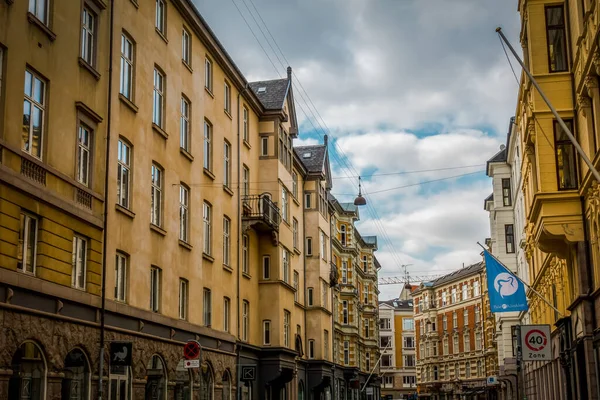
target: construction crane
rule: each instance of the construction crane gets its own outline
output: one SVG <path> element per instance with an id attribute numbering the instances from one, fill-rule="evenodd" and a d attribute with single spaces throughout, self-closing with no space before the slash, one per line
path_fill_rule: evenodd
<path id="1" fill-rule="evenodd" d="M 379 277 L 378 281 L 378 285 L 385 285 L 404 284 L 412 282 L 421 282 L 434 280 L 445 275 L 441 274 L 435 274 L 437 275 L 410 276 L 406 276 L 384 277 Z"/>

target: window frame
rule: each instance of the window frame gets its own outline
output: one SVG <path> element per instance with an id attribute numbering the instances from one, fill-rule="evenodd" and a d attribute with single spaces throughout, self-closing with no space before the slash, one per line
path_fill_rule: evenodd
<path id="1" fill-rule="evenodd" d="M 296 270 L 294 270 L 293 275 L 293 286 L 295 291 L 294 292 L 294 300 L 295 302 L 299 302 L 299 272 Z"/>
<path id="2" fill-rule="evenodd" d="M 155 65 L 153 75 L 153 100 L 152 119 L 152 123 L 162 129 L 165 129 L 165 124 L 166 86 L 166 75 L 162 69 Z M 161 1 L 163 0 L 156 0 Z"/>
<path id="3" fill-rule="evenodd" d="M 213 125 L 209 120 L 205 119 L 204 121 L 203 144 L 203 168 L 208 171 L 212 171 L 213 158 L 212 155 L 212 147 Z"/>
<path id="4" fill-rule="evenodd" d="M 290 268 L 291 261 L 290 259 L 291 255 L 289 251 L 285 248 L 282 248 L 282 279 L 285 283 L 289 284 L 290 282 Z"/>
<path id="5" fill-rule="evenodd" d="M 298 249 L 299 239 L 299 234 L 298 230 L 299 228 L 299 224 L 298 220 L 294 217 L 293 216 L 292 223 L 293 241 L 293 245 L 294 249 Z"/>
<path id="6" fill-rule="evenodd" d="M 203 253 L 211 257 L 212 251 L 212 205 L 205 200 L 203 203 Z"/>
<path id="7" fill-rule="evenodd" d="M 231 115 L 231 88 L 230 84 L 226 81 L 224 81 L 224 110 L 227 114 Z"/>
<path id="8" fill-rule="evenodd" d="M 127 281 L 128 276 L 129 256 L 125 253 L 117 250 L 115 258 L 115 285 L 114 300 L 118 302 L 127 303 L 127 288 L 128 290 Z"/>
<path id="9" fill-rule="evenodd" d="M 211 94 L 212 94 L 213 82 L 213 64 L 211 59 L 207 56 L 205 58 L 205 66 L 204 64 L 205 72 L 204 76 L 205 80 L 205 89 Z"/>
<path id="10" fill-rule="evenodd" d="M 514 224 L 506 224 L 504 225 L 505 231 L 505 242 L 506 252 L 507 254 L 511 254 L 515 253 L 516 249 L 515 248 L 514 228 Z M 510 249 L 509 247 L 510 244 Z"/>
<path id="11" fill-rule="evenodd" d="M 162 227 L 163 217 L 163 192 L 164 170 L 157 162 L 152 162 L 151 177 L 152 175 L 151 188 L 152 189 L 151 196 L 151 224 L 158 227 Z M 158 198 L 159 202 L 157 206 L 156 202 L 156 198 Z M 155 174 L 156 172 L 158 179 L 156 179 Z"/>
<path id="12" fill-rule="evenodd" d="M 271 270 L 270 255 L 264 255 L 262 258 L 262 279 L 265 280 L 270 280 L 271 278 Z"/>
<path id="13" fill-rule="evenodd" d="M 242 113 L 242 122 L 243 120 L 242 137 L 244 142 L 249 143 L 249 110 L 247 106 L 243 104 Z"/>
<path id="14" fill-rule="evenodd" d="M 188 320 L 189 300 L 189 283 L 186 279 L 180 278 L 179 281 L 179 320 Z"/>
<path id="15" fill-rule="evenodd" d="M 78 234 L 73 234 L 72 272 L 71 287 L 85 291 L 87 287 L 87 275 L 88 243 L 88 239 Z M 82 260 L 78 258 L 82 247 L 83 247 L 84 256 Z M 80 274 L 79 270 L 83 271 Z"/>
<path id="16" fill-rule="evenodd" d="M 212 326 L 212 293 L 211 289 L 204 287 L 203 290 L 203 303 L 202 301 L 203 307 L 203 326 L 210 327 Z"/>
<path id="17" fill-rule="evenodd" d="M 167 33 L 167 2 L 164 0 L 156 0 L 155 13 L 155 27 L 156 31 L 160 34 L 166 39 Z"/>
<path id="18" fill-rule="evenodd" d="M 17 258 L 17 271 L 35 276 L 36 272 L 37 248 L 39 224 L 39 217 L 21 210 L 20 215 L 19 242 L 23 242 L 18 244 L 22 246 L 21 253 L 21 268 L 19 268 L 19 261 Z M 31 240 L 30 235 L 30 225 L 31 221 L 35 221 L 35 227 L 33 235 L 33 245 L 31 271 L 27 271 L 27 259 L 26 255 L 28 250 L 28 244 Z M 21 240 L 21 231 L 23 234 L 23 240 Z"/>
<path id="19" fill-rule="evenodd" d="M 225 296 L 224 295 L 223 306 L 223 328 L 224 332 L 230 332 L 231 307 L 231 301 L 229 297 Z"/>
<path id="20" fill-rule="evenodd" d="M 29 0 L 28 8 L 28 12 L 32 14 L 37 20 L 41 22 L 48 27 L 50 26 L 50 0 Z M 44 12 L 43 18 L 40 18 L 39 12 L 40 12 L 38 5 L 39 3 L 43 3 L 43 14 Z M 32 11 L 32 3 L 34 3 L 33 7 Z"/>
<path id="21" fill-rule="evenodd" d="M 291 315 L 290 311 L 284 309 L 283 322 L 283 346 L 286 347 L 290 347 L 291 342 L 290 338 L 291 332 Z"/>
<path id="22" fill-rule="evenodd" d="M 341 276 L 342 284 L 348 284 L 348 261 L 346 260 L 342 260 L 341 271 Z"/>
<path id="23" fill-rule="evenodd" d="M 304 195 L 305 197 L 305 209 L 312 209 L 312 195 L 310 192 L 306 193 L 306 191 Z"/>
<path id="24" fill-rule="evenodd" d="M 271 344 L 271 320 L 263 320 L 263 345 L 266 346 L 270 346 Z"/>
<path id="25" fill-rule="evenodd" d="M 566 34 L 566 18 L 564 5 L 549 5 L 544 7 L 546 42 L 546 48 L 548 59 L 548 72 L 550 73 L 569 72 L 569 47 Z M 551 46 L 550 39 L 550 30 L 557 30 L 562 32 L 562 39 L 564 46 L 563 54 L 564 58 L 565 69 L 558 69 L 552 68 L 552 57 L 550 47 Z M 562 14 L 562 23 L 555 25 L 549 25 L 548 20 L 548 11 L 551 9 L 560 9 Z"/>
<path id="26" fill-rule="evenodd" d="M 315 340 L 313 339 L 309 339 L 308 342 L 308 355 L 307 353 L 308 359 L 314 359 L 315 357 Z"/>
<path id="27" fill-rule="evenodd" d="M 557 136 L 559 129 L 562 130 L 562 128 L 557 120 L 553 120 L 554 141 L 557 184 L 557 188 L 559 191 L 570 190 L 577 190 L 579 186 L 578 162 L 577 161 L 578 156 L 574 146 L 569 139 L 558 139 Z M 574 174 L 574 185 L 570 186 L 562 185 L 560 176 L 561 174 L 561 168 L 559 168 L 559 147 L 569 149 L 571 154 L 571 158 L 573 161 L 572 170 Z M 574 120 L 569 118 L 570 119 L 564 119 L 565 124 L 569 124 L 572 133 L 574 134 Z M 563 169 L 564 167 L 564 160 L 563 162 Z"/>
<path id="28" fill-rule="evenodd" d="M 180 112 L 180 148 L 187 152 L 187 153 L 191 153 L 191 123 L 190 125 L 191 117 L 191 101 L 182 93 L 181 99 Z"/>
<path id="29" fill-rule="evenodd" d="M 123 138 L 119 137 L 118 143 L 117 160 L 118 165 L 117 166 L 117 204 L 122 207 L 128 209 L 130 208 L 131 201 L 130 200 L 132 172 L 132 166 L 133 146 Z M 124 153 L 123 148 L 127 148 L 127 162 L 125 162 L 121 156 Z M 123 184 L 123 171 L 127 170 L 127 183 Z M 126 193 L 123 197 L 123 189 L 126 188 Z"/>
<path id="30" fill-rule="evenodd" d="M 78 118 L 76 145 L 77 150 L 75 160 L 76 158 L 76 170 L 75 177 L 78 182 L 87 187 L 91 187 L 92 183 L 94 160 L 94 147 L 95 129 L 91 127 L 88 123 L 84 122 L 82 118 Z M 82 143 L 82 132 L 87 132 L 88 140 L 88 144 Z M 83 154 L 87 153 L 87 158 L 85 162 L 85 176 L 83 176 Z"/>
<path id="31" fill-rule="evenodd" d="M 231 176 L 232 168 L 231 169 L 232 162 L 231 164 L 232 147 L 230 143 L 225 139 L 223 150 L 224 161 L 223 182 L 223 186 L 227 188 L 231 188 Z"/>
<path id="32" fill-rule="evenodd" d="M 248 234 L 243 234 L 242 237 L 242 273 L 249 274 L 249 262 L 250 242 L 250 238 Z"/>
<path id="33" fill-rule="evenodd" d="M 182 28 L 182 60 L 187 66 L 191 68 L 192 64 L 192 35 L 184 25 Z"/>
<path id="34" fill-rule="evenodd" d="M 350 356 L 349 352 L 350 350 L 349 341 L 345 340 L 343 343 L 343 357 L 344 365 L 347 366 L 349 365 L 349 360 Z"/>
<path id="35" fill-rule="evenodd" d="M 512 206 L 512 196 L 511 179 L 509 178 L 502 178 L 501 181 L 501 185 L 503 204 L 501 204 L 505 207 Z"/>
<path id="36" fill-rule="evenodd" d="M 349 323 L 349 309 L 348 302 L 347 300 L 343 300 L 342 303 L 342 321 L 343 325 L 348 325 Z"/>
<path id="37" fill-rule="evenodd" d="M 153 265 L 150 272 L 150 311 L 156 313 L 160 313 L 161 311 L 162 274 L 162 270 L 158 267 Z"/>
<path id="38" fill-rule="evenodd" d="M 290 214 L 289 205 L 289 197 L 288 192 L 286 188 L 282 186 L 281 197 L 281 212 L 283 221 L 289 224 L 289 218 Z"/>
<path id="39" fill-rule="evenodd" d="M 250 182 L 250 172 L 249 168 L 245 165 L 243 165 L 242 172 L 242 196 L 245 197 L 249 196 L 250 192 L 249 186 Z"/>
<path id="40" fill-rule="evenodd" d="M 246 341 L 248 341 L 249 323 L 249 314 L 250 310 L 249 301 L 243 299 L 242 304 L 242 325 L 241 340 Z"/>
<path id="41" fill-rule="evenodd" d="M 180 219 L 179 230 L 179 240 L 189 244 L 189 234 L 190 230 L 189 226 L 190 216 L 189 206 L 190 202 L 190 188 L 181 181 L 179 187 L 179 215 Z"/>
<path id="42" fill-rule="evenodd" d="M 231 220 L 228 216 L 224 215 L 223 218 L 223 264 L 229 267 L 231 263 Z"/>
<path id="43" fill-rule="evenodd" d="M 97 53 L 97 48 L 98 18 L 98 10 L 92 7 L 90 3 L 83 1 L 81 16 L 80 58 L 89 65 L 95 68 L 96 67 Z M 92 26 L 88 26 L 85 16 L 86 16 L 86 11 L 92 18 Z M 91 47 L 89 50 L 90 54 L 86 54 L 87 46 L 88 42 Z"/>
<path id="44" fill-rule="evenodd" d="M 306 256 L 311 256 L 313 255 L 312 248 L 312 237 L 306 237 Z"/>
<path id="45" fill-rule="evenodd" d="M 307 290 L 307 306 L 313 306 L 314 304 L 314 288 L 312 287 L 308 287 Z"/>
<path id="46" fill-rule="evenodd" d="M 31 68 L 28 65 L 25 71 L 25 80 L 27 80 L 28 73 L 31 77 L 31 96 L 24 92 L 24 103 L 28 102 L 30 106 L 29 113 L 28 142 L 28 146 L 33 147 L 34 132 L 33 121 L 33 109 L 35 108 L 40 111 L 41 116 L 40 120 L 41 124 L 40 134 L 38 148 L 38 150 L 35 154 L 31 148 L 29 150 L 25 148 L 25 143 L 21 142 L 21 150 L 30 155 L 40 160 L 43 159 L 45 141 L 47 110 L 48 103 L 47 105 L 48 80 L 43 77 Z M 39 81 L 43 86 L 41 99 L 41 103 L 34 98 L 34 89 L 36 81 Z M 23 110 L 23 117 L 25 114 L 25 110 Z"/>
<path id="47" fill-rule="evenodd" d="M 268 136 L 261 136 L 261 157 L 266 157 L 269 155 L 268 152 Z"/>
<path id="48" fill-rule="evenodd" d="M 133 102 L 135 92 L 134 88 L 135 78 L 136 45 L 136 43 L 130 35 L 124 31 L 121 32 L 121 48 L 120 71 L 120 82 L 119 93 L 125 98 Z M 131 52 L 130 58 L 128 58 L 129 55 L 123 52 L 127 50 L 127 44 L 129 44 Z M 124 93 L 124 83 L 126 84 L 127 93 Z M 127 82 L 124 82 L 124 76 L 127 76 Z M 128 71 L 128 75 L 124 73 Z"/>

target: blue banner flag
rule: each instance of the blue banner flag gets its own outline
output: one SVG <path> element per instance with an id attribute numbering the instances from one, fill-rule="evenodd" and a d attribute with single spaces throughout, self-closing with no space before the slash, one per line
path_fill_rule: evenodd
<path id="1" fill-rule="evenodd" d="M 495 313 L 502 312 L 524 311 L 528 309 L 525 286 L 516 276 L 505 267 L 486 250 L 484 250 L 484 255 L 487 273 L 488 290 L 491 312 Z"/>

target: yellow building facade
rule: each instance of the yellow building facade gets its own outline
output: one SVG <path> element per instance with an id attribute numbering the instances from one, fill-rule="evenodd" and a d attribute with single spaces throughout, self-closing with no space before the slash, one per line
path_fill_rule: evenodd
<path id="1" fill-rule="evenodd" d="M 0 342 L 5 343 L 0 354 L 0 398 L 87 398 L 135 399 L 139 398 L 266 399 L 344 398 L 336 388 L 350 386 L 351 377 L 344 375 L 343 352 L 337 339 L 338 298 L 335 247 L 336 207 L 330 198 L 331 178 L 326 137 L 324 145 L 293 147 L 300 130 L 296 119 L 291 68 L 281 79 L 249 83 L 189 0 L 84 0 L 76 2 L 28 0 L 0 2 Z M 377 360 L 377 286 L 376 239 L 354 233 L 354 265 L 367 265 L 356 270 L 356 284 L 362 300 L 356 303 L 353 365 L 366 377 Z M 203 347 L 199 368 L 184 369 L 183 344 L 194 339 Z M 130 365 L 115 365 L 115 357 L 124 354 L 121 345 L 130 345 Z M 378 392 L 374 380 L 363 394 L 374 399 Z"/>

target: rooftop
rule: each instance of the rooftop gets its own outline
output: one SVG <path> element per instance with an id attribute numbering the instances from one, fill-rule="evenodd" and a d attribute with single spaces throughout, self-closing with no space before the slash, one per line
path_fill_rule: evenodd
<path id="1" fill-rule="evenodd" d="M 413 301 L 411 300 L 402 300 L 398 298 L 393 299 L 384 301 L 379 301 L 379 305 L 385 304 L 393 307 L 396 309 L 407 310 L 411 310 L 412 312 L 413 306 Z"/>
<path id="2" fill-rule="evenodd" d="M 323 170 L 326 156 L 327 152 L 327 145 L 312 145 L 310 146 L 298 146 L 293 148 L 302 163 L 305 166 L 309 173 L 321 173 Z"/>
<path id="3" fill-rule="evenodd" d="M 432 286 L 438 286 L 443 284 L 449 282 L 463 278 L 482 271 L 484 266 L 484 262 L 482 260 L 481 262 L 468 266 L 441 277 L 437 279 L 432 282 Z"/>
<path id="4" fill-rule="evenodd" d="M 282 79 L 278 79 L 265 81 L 249 82 L 250 87 L 265 109 L 270 110 L 280 110 L 282 109 L 290 87 L 290 81 L 287 77 Z"/>

